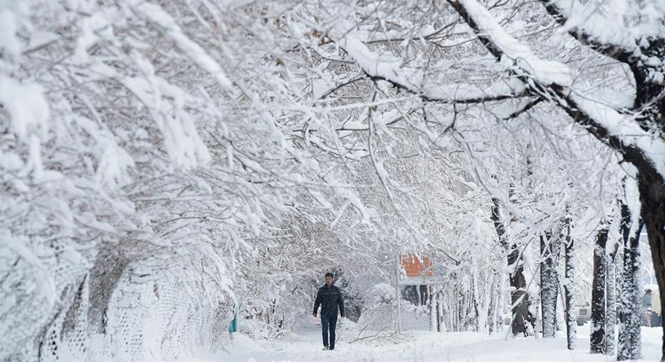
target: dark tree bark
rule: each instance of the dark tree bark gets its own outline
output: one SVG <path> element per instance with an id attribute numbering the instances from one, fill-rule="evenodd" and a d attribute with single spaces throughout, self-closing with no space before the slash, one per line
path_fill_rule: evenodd
<path id="1" fill-rule="evenodd" d="M 528 335 L 528 325 L 533 324 L 531 315 L 529 311 L 529 299 L 526 290 L 526 280 L 524 275 L 523 260 L 518 247 L 514 244 L 510 245 L 505 239 L 505 229 L 500 219 L 499 199 L 493 198 L 492 219 L 501 244 L 505 249 L 510 251 L 507 257 L 508 266 L 513 269 L 509 276 L 510 285 L 512 288 L 511 296 L 512 314 L 513 315 L 511 327 L 513 335 Z"/>
<path id="2" fill-rule="evenodd" d="M 643 172 L 640 170 L 638 182 L 640 192 L 641 208 L 641 213 L 646 229 L 649 241 L 656 276 L 660 290 L 665 290 L 665 185 L 662 178 L 657 173 Z M 662 347 L 662 355 L 661 360 L 665 362 L 665 338 Z M 665 293 L 659 293 L 661 304 L 665 303 Z M 663 331 L 665 334 L 665 325 L 663 325 Z"/>
<path id="3" fill-rule="evenodd" d="M 557 271 L 558 267 L 559 249 L 551 233 L 540 236 L 540 243 L 541 263 L 540 268 L 541 290 L 542 329 L 543 338 L 554 338 L 556 331 L 556 310 L 559 282 L 558 272 Z"/>
<path id="4" fill-rule="evenodd" d="M 530 302 L 528 293 L 526 291 L 526 282 L 523 271 L 523 267 L 521 258 L 516 257 L 515 254 L 519 254 L 517 250 L 514 249 L 509 256 L 509 264 L 512 259 L 516 262 L 519 260 L 520 265 L 516 267 L 510 278 L 510 284 L 514 289 L 511 295 L 511 300 L 513 307 L 513 320 L 511 326 L 514 335 L 521 334 L 525 336 L 529 336 L 529 324 L 533 324 L 533 318 L 528 307 Z"/>
<path id="5" fill-rule="evenodd" d="M 606 267 L 606 254 L 605 250 L 608 236 L 608 228 L 602 225 L 596 237 L 594 248 L 594 276 L 593 280 L 591 309 L 592 317 L 592 323 L 591 327 L 592 331 L 590 341 L 591 347 L 590 349 L 592 354 L 606 354 L 606 338 L 605 327 L 606 317 L 605 298 L 606 276 L 607 272 Z"/>
<path id="6" fill-rule="evenodd" d="M 565 300 L 565 312 L 567 339 L 567 348 L 573 351 L 576 347 L 576 320 L 575 305 L 576 305 L 574 289 L 575 281 L 574 283 L 575 269 L 574 265 L 575 249 L 574 240 L 571 236 L 570 218 L 565 218 L 565 230 L 566 234 L 565 239 L 565 280 L 564 284 Z"/>
<path id="7" fill-rule="evenodd" d="M 619 322 L 618 344 L 617 361 L 640 359 L 641 355 L 641 330 L 640 325 L 642 312 L 642 308 L 638 277 L 638 272 L 640 267 L 641 261 L 639 250 L 639 239 L 643 224 L 641 221 L 634 235 L 630 234 L 632 221 L 631 212 L 627 205 L 619 200 L 621 212 L 621 236 L 624 247 L 623 260 L 623 268 L 621 282 L 621 291 L 619 309 Z"/>
<path id="8" fill-rule="evenodd" d="M 611 242 L 615 245 L 610 246 L 611 250 L 607 259 L 607 264 L 606 305 L 606 355 L 614 355 L 616 352 L 616 334 L 617 314 L 616 291 L 616 256 L 619 244 L 614 240 Z"/>
<path id="9" fill-rule="evenodd" d="M 471 291 L 472 297 L 472 304 L 474 316 L 474 331 L 478 333 L 481 329 L 480 312 L 480 296 L 478 293 L 478 287 L 477 285 L 478 281 L 477 275 L 473 275 L 473 287 Z"/>
<path id="10" fill-rule="evenodd" d="M 501 279 L 503 276 L 503 274 L 499 272 L 495 272 L 493 276 L 492 281 L 489 310 L 489 321 L 488 319 L 489 333 L 491 334 L 498 331 L 502 322 L 500 314 L 501 307 L 500 300 L 501 300 L 500 296 L 502 292 L 501 289 Z"/>

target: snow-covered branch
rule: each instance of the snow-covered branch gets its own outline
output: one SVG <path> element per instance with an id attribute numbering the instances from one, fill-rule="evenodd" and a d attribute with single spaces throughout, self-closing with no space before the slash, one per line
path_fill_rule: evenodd
<path id="1" fill-rule="evenodd" d="M 419 96 L 424 102 L 441 103 L 462 103 L 471 104 L 497 101 L 527 96 L 526 88 L 523 83 L 514 78 L 508 81 L 501 80 L 489 86 L 478 86 L 467 83 L 432 85 L 427 83 L 426 75 L 423 71 L 406 67 L 400 58 L 389 55 L 375 53 L 351 34 L 345 34 L 337 42 L 361 68 L 366 75 L 372 79 L 385 81 L 400 89 Z"/>
<path id="2" fill-rule="evenodd" d="M 603 36 L 597 35 L 586 30 L 580 23 L 571 21 L 569 14 L 581 11 L 588 12 L 587 9 L 592 8 L 592 3 L 582 4 L 578 1 L 574 0 L 540 0 L 544 5 L 546 9 L 558 23 L 564 27 L 571 36 L 579 41 L 583 44 L 606 56 L 628 64 L 634 60 L 634 56 L 636 45 L 635 41 L 619 39 L 619 42 L 607 36 Z M 614 35 L 619 34 L 629 34 L 628 30 L 622 27 L 610 27 L 604 26 L 604 21 L 595 28 L 606 34 L 611 30 Z M 596 14 L 592 13 L 587 16 L 578 16 L 586 19 L 585 25 L 588 24 L 588 18 L 599 17 L 596 10 Z"/>
<path id="3" fill-rule="evenodd" d="M 545 96 L 563 109 L 576 122 L 586 126 L 588 131 L 600 140 L 624 155 L 627 160 L 639 166 L 654 170 L 665 176 L 665 164 L 662 159 L 665 154 L 665 142 L 659 137 L 654 137 L 642 129 L 631 116 L 621 114 L 610 107 L 593 100 L 590 96 L 580 97 L 572 86 L 571 70 L 563 64 L 540 59 L 525 45 L 520 43 L 503 29 L 489 12 L 476 0 L 448 0 L 474 31 L 479 38 L 492 54 L 502 63 L 508 58 L 514 64 L 506 64 L 506 69 L 521 75 L 534 94 Z"/>

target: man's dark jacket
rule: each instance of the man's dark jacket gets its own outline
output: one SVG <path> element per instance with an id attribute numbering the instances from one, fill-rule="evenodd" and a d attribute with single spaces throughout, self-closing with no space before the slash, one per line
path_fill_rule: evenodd
<path id="1" fill-rule="evenodd" d="M 339 288 L 333 285 L 332 284 L 329 288 L 327 284 L 320 288 L 319 288 L 315 302 L 313 314 L 316 315 L 320 304 L 321 306 L 321 315 L 328 317 L 337 315 L 337 309 L 339 306 L 340 313 L 343 318 L 345 316 L 343 300 L 342 294 Z"/>

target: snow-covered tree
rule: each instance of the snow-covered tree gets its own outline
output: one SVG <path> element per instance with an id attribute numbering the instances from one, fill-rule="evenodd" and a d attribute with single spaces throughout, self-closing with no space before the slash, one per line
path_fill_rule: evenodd
<path id="1" fill-rule="evenodd" d="M 495 330 L 506 307 L 520 309 L 519 333 L 532 333 L 537 295 L 556 287 L 538 279 L 537 265 L 550 265 L 543 280 L 554 280 L 562 219 L 571 223 L 578 252 L 593 247 L 586 226 L 599 219 L 624 173 L 618 165 L 625 160 L 636 167 L 643 216 L 657 267 L 665 264 L 663 224 L 662 56 L 661 5 L 655 2 L 622 2 L 621 12 L 562 0 L 523 4 L 514 1 L 486 4 L 475 1 L 234 1 L 88 0 L 0 2 L 0 275 L 0 335 L 0 359 L 24 359 L 71 349 L 95 360 L 94 348 L 66 346 L 67 341 L 82 340 L 120 355 L 173 357 L 196 345 L 218 345 L 227 320 L 236 308 L 264 336 L 280 335 L 306 307 L 315 282 L 324 270 L 341 269 L 360 300 L 371 285 L 392 278 L 397 254 L 433 253 L 454 285 L 435 291 L 441 319 L 448 330 Z M 634 221 L 623 241 L 625 283 L 637 262 Z M 630 319 L 635 290 L 624 284 L 620 320 Z M 546 335 L 552 335 L 555 298 L 542 298 Z M 631 31 L 608 33 L 602 25 L 611 22 Z M 511 301 L 503 287 L 509 274 L 514 289 Z M 578 276 L 590 267 L 584 262 L 576 269 Z M 173 337 L 189 330 L 187 341 Z M 608 57 L 625 65 L 607 64 Z"/>

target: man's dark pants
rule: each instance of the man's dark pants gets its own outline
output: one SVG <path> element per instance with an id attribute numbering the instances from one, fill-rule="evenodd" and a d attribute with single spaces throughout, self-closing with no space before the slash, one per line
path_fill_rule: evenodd
<path id="1" fill-rule="evenodd" d="M 333 350 L 335 346 L 335 333 L 337 318 L 337 314 L 331 315 L 325 315 L 321 314 L 322 334 L 324 347 L 329 348 L 327 349 Z"/>

